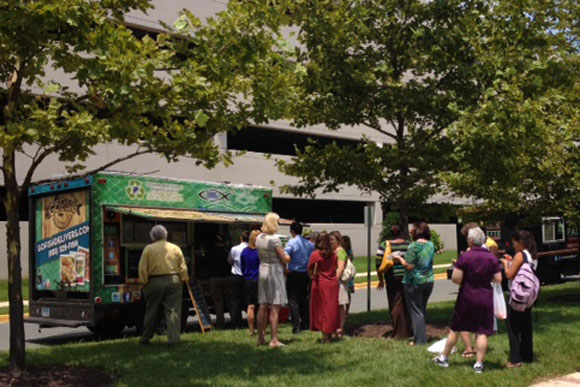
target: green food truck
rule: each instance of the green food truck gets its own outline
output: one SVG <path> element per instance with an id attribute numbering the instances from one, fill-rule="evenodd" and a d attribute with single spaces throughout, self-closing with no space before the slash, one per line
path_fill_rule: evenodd
<path id="1" fill-rule="evenodd" d="M 168 240 L 180 246 L 184 252 L 192 281 L 203 283 L 208 277 L 204 253 L 218 233 L 230 238 L 233 244 L 237 244 L 240 232 L 261 225 L 264 214 L 272 209 L 272 190 L 263 187 L 148 177 L 137 175 L 104 172 L 73 180 L 60 180 L 30 188 L 30 299 L 28 323 L 35 323 L 43 327 L 66 326 L 71 327 L 86 326 L 94 332 L 105 334 L 119 333 L 126 327 L 136 326 L 139 330 L 143 320 L 144 306 L 141 285 L 138 280 L 138 264 L 143 248 L 150 243 L 149 232 L 154 224 L 161 223 L 168 229 Z M 185 312 L 191 305 L 189 299 L 184 298 Z"/>

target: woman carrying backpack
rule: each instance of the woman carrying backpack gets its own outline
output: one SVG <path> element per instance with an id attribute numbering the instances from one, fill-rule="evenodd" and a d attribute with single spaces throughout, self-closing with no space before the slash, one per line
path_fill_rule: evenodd
<path id="1" fill-rule="evenodd" d="M 510 301 L 507 306 L 507 325 L 510 348 L 510 357 L 505 366 L 507 368 L 522 367 L 522 362 L 531 363 L 533 360 L 533 347 L 531 305 L 522 311 L 515 310 L 510 299 Z M 526 265 L 530 265 L 534 272 L 537 267 L 537 252 L 535 240 L 532 234 L 526 231 L 517 231 L 512 238 L 513 246 L 516 251 L 514 258 L 506 254 L 500 261 L 503 265 L 506 277 L 510 280 L 510 289 L 511 287 L 511 281 L 515 279 L 519 271 Z"/>

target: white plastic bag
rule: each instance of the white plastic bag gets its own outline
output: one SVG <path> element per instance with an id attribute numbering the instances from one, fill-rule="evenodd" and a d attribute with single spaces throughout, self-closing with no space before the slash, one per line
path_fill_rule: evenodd
<path id="1" fill-rule="evenodd" d="M 501 284 L 497 283 L 492 283 L 493 294 L 494 314 L 497 319 L 504 320 L 507 318 L 507 310 L 504 296 Z"/>
<path id="2" fill-rule="evenodd" d="M 443 352 L 444 351 L 447 340 L 447 338 L 444 338 L 434 343 L 429 347 L 428 346 L 428 351 L 430 352 L 439 354 Z"/>

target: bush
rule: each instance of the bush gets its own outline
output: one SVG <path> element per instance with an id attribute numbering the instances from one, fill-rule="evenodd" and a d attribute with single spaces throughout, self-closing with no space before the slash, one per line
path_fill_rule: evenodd
<path id="1" fill-rule="evenodd" d="M 379 243 L 380 243 L 388 239 L 392 239 L 391 231 L 391 227 L 396 224 L 400 224 L 400 216 L 398 212 L 389 212 L 385 214 L 384 219 L 382 225 L 382 230 L 379 237 Z"/>
<path id="2" fill-rule="evenodd" d="M 435 251 L 438 252 L 442 251 L 445 248 L 444 243 L 441 238 L 440 234 L 435 231 L 436 230 L 431 229 L 431 240 L 433 243 L 435 247 Z"/>

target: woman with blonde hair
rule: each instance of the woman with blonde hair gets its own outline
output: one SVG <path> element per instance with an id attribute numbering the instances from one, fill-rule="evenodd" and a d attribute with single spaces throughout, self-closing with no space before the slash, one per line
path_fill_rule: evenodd
<path id="1" fill-rule="evenodd" d="M 279 347 L 284 344 L 279 342 L 277 334 L 278 318 L 279 310 L 282 305 L 287 303 L 287 297 L 284 273 L 284 265 L 290 262 L 290 257 L 284 252 L 281 240 L 275 235 L 278 230 L 279 215 L 270 211 L 265 217 L 261 232 L 256 239 L 256 247 L 258 251 L 260 262 L 258 286 L 258 301 L 260 306 L 258 314 L 258 345 L 265 345 L 265 331 L 268 321 L 268 316 L 271 327 L 271 336 L 270 347 L 273 348 Z"/>
<path id="2" fill-rule="evenodd" d="M 247 306 L 247 318 L 250 335 L 254 336 L 254 327 L 256 308 L 258 305 L 258 285 L 260 261 L 256 247 L 256 240 L 261 231 L 257 230 L 253 230 L 249 237 L 249 245 L 241 252 L 241 267 L 244 280 L 244 290 Z"/>

